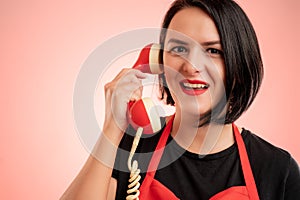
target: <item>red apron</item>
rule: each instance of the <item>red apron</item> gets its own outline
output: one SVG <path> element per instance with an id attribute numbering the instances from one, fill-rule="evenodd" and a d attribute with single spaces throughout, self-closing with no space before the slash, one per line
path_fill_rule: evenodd
<path id="1" fill-rule="evenodd" d="M 145 178 L 140 188 L 140 193 L 139 200 L 178 200 L 179 198 L 174 195 L 168 188 L 158 181 L 154 179 L 155 173 L 161 158 L 171 130 L 174 116 L 168 123 L 165 128 L 154 152 L 148 167 L 148 170 Z M 259 200 L 259 198 L 255 182 L 246 150 L 245 145 L 239 131 L 237 127 L 233 124 L 234 137 L 237 143 L 241 164 L 246 186 L 237 186 L 231 187 L 213 196 L 208 200 Z"/>

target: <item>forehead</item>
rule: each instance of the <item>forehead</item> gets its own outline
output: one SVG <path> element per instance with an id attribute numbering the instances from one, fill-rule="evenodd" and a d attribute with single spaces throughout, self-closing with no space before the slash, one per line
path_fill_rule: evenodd
<path id="1" fill-rule="evenodd" d="M 189 8 L 185 8 L 177 12 L 172 19 L 169 25 L 168 29 L 175 30 L 173 31 L 168 31 L 167 36 L 167 38 L 172 37 L 178 37 L 178 34 L 175 34 L 175 32 L 184 34 L 185 36 L 194 40 L 201 44 L 201 43 L 209 41 L 215 41 L 220 40 L 220 38 L 216 27 L 214 22 L 209 16 L 209 15 L 199 8 L 193 7 Z"/>

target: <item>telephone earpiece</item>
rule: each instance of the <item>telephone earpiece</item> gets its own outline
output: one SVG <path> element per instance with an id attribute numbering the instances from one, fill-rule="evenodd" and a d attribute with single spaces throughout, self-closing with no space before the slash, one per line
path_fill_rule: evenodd
<path id="1" fill-rule="evenodd" d="M 136 62 L 133 66 L 132 68 L 137 69 L 145 73 L 156 74 L 161 74 L 163 71 L 161 66 L 159 62 L 159 57 L 160 45 L 158 44 L 153 43 L 147 45 L 142 49 Z"/>

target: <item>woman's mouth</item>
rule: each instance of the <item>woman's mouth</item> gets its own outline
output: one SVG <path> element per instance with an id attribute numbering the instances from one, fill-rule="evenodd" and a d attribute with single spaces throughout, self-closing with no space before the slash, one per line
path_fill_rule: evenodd
<path id="1" fill-rule="evenodd" d="M 209 84 L 203 81 L 197 80 L 191 80 L 185 79 L 181 81 L 180 80 L 180 85 L 183 92 L 189 95 L 193 95 L 192 96 L 196 95 L 200 95 L 207 91 L 209 87 Z"/>

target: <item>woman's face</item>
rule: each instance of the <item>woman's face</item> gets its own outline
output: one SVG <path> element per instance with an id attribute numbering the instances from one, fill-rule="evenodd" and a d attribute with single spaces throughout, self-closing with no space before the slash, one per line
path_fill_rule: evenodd
<path id="1" fill-rule="evenodd" d="M 166 80 L 172 96 L 175 102 L 176 109 L 180 109 L 182 112 L 198 116 L 211 110 L 220 100 L 225 93 L 224 78 L 225 80 L 225 68 L 222 49 L 219 35 L 213 20 L 204 12 L 198 8 L 184 8 L 176 13 L 169 25 L 165 40 L 163 57 L 164 61 L 164 66 Z"/>

